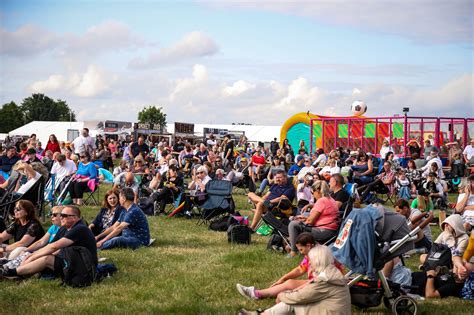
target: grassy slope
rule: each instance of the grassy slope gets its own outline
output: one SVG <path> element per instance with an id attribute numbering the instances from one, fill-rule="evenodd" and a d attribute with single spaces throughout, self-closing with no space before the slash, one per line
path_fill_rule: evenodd
<path id="1" fill-rule="evenodd" d="M 107 257 L 109 262 L 115 263 L 120 270 L 115 276 L 91 287 L 83 289 L 62 288 L 57 281 L 44 281 L 33 279 L 21 282 L 0 281 L 0 313 L 5 314 L 23 313 L 27 310 L 32 313 L 50 313 L 54 312 L 69 313 L 148 313 L 171 314 L 234 314 L 241 308 L 253 309 L 272 305 L 273 300 L 257 301 L 249 301 L 241 297 L 235 289 L 235 282 L 264 287 L 298 264 L 299 258 L 288 259 L 279 254 L 265 251 L 267 237 L 254 236 L 252 246 L 232 245 L 227 244 L 226 233 L 211 232 L 205 226 L 197 226 L 195 220 L 152 217 L 149 221 L 153 237 L 158 240 L 149 248 L 143 248 L 136 251 L 124 250 L 115 250 L 99 253 L 99 257 Z M 465 314 L 472 312 L 472 303 L 452 298 L 437 301 L 419 302 L 422 313 L 442 313 Z M 84 217 L 90 221 L 97 212 L 97 207 L 83 207 Z M 250 209 L 243 195 L 236 195 L 237 209 Z M 408 265 L 414 269 L 417 264 L 417 257 L 408 260 Z M 386 310 L 382 307 L 368 310 L 380 314 Z"/>

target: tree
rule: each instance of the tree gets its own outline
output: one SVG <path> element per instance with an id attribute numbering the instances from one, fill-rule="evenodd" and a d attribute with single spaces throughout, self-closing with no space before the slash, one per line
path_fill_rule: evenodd
<path id="1" fill-rule="evenodd" d="M 0 121 L 2 122 L 0 125 L 0 133 L 7 133 L 23 125 L 24 123 L 24 118 L 23 113 L 21 109 L 15 102 L 11 101 L 12 102 L 4 104 L 0 110 Z"/>
<path id="2" fill-rule="evenodd" d="M 27 123 L 33 121 L 75 121 L 75 114 L 69 107 L 66 102 L 59 99 L 56 101 L 43 94 L 34 94 L 29 97 L 24 99 L 22 103 L 21 108 L 24 114 L 24 122 Z"/>
<path id="3" fill-rule="evenodd" d="M 162 128 L 164 129 L 166 126 L 166 114 L 162 111 L 162 107 L 150 106 L 149 107 L 145 107 L 143 110 L 138 113 L 138 121 L 141 123 L 148 123 L 158 125 Z"/>

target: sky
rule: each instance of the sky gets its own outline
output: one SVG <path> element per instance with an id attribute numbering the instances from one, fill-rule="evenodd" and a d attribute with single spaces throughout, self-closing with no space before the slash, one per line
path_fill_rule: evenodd
<path id="1" fill-rule="evenodd" d="M 1 0 L 0 5 L 0 105 L 13 101 L 18 104 L 33 93 L 43 93 L 51 98 L 65 100 L 75 112 L 78 120 L 113 120 L 136 121 L 138 112 L 147 106 L 155 105 L 163 108 L 169 122 L 214 123 L 242 123 L 280 125 L 295 113 L 308 111 L 321 115 L 350 116 L 353 101 L 362 100 L 367 104 L 367 116 L 391 116 L 402 113 L 402 107 L 409 107 L 411 116 L 474 117 L 474 0 L 408 0 L 241 1 L 159 1 L 149 0 L 15 1 Z"/>

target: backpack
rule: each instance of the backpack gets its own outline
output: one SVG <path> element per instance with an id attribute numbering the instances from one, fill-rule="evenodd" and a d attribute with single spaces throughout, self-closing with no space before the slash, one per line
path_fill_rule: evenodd
<path id="1" fill-rule="evenodd" d="M 138 206 L 145 214 L 149 216 L 153 216 L 154 214 L 154 203 L 148 198 L 140 198 L 138 204 Z"/>
<path id="2" fill-rule="evenodd" d="M 236 224 L 230 225 L 227 231 L 228 237 L 228 242 L 231 243 L 241 244 L 245 244 L 249 245 L 251 241 L 251 230 L 248 226 L 244 225 Z"/>
<path id="3" fill-rule="evenodd" d="M 423 265 L 423 271 L 433 270 L 439 267 L 446 267 L 450 269 L 452 268 L 452 256 L 451 251 L 449 247 L 443 244 L 433 243 L 431 249 L 428 253 L 424 264 Z"/>
<path id="4" fill-rule="evenodd" d="M 99 282 L 105 279 L 106 278 L 110 277 L 118 271 L 117 267 L 112 263 L 108 263 L 110 264 L 98 264 L 97 267 L 96 282 Z"/>
<path id="5" fill-rule="evenodd" d="M 215 231 L 220 231 L 222 232 L 227 231 L 227 230 L 229 226 L 229 220 L 231 220 L 233 218 L 229 215 L 225 216 L 224 216 L 212 221 L 209 226 L 209 229 Z"/>
<path id="6" fill-rule="evenodd" d="M 74 287 L 81 287 L 90 286 L 95 279 L 96 271 L 96 267 L 93 261 L 92 255 L 88 249 L 84 247 L 80 246 L 71 246 L 69 247 L 63 248 L 62 252 L 64 257 L 65 265 L 63 269 L 63 285 L 66 285 Z"/>

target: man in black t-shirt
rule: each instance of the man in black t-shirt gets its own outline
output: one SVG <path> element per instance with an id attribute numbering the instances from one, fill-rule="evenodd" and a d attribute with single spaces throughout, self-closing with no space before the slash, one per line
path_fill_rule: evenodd
<path id="1" fill-rule="evenodd" d="M 32 275 L 47 269 L 53 270 L 56 276 L 63 276 L 63 269 L 66 263 L 62 253 L 62 249 L 71 246 L 79 246 L 87 248 L 91 254 L 94 264 L 97 265 L 97 247 L 95 238 L 91 231 L 80 218 L 81 213 L 79 208 L 75 206 L 66 206 L 61 212 L 61 227 L 60 232 L 62 233 L 66 230 L 64 236 L 60 239 L 51 243 L 37 251 L 27 258 L 21 266 L 16 269 L 9 269 L 3 272 L 3 276 L 10 277 L 19 275 L 21 276 Z"/>
<path id="2" fill-rule="evenodd" d="M 336 204 L 340 212 L 344 212 L 348 201 L 350 196 L 349 195 L 345 189 L 343 189 L 344 181 L 344 177 L 340 174 L 333 174 L 330 179 L 329 184 L 330 189 L 331 193 L 331 197 L 336 201 Z"/>
<path id="3" fill-rule="evenodd" d="M 130 150 L 129 154 L 130 154 L 132 158 L 134 158 L 141 154 L 144 159 L 148 154 L 150 151 L 149 146 L 143 141 L 145 140 L 143 136 L 140 136 L 137 142 L 133 142 L 130 146 Z"/>
<path id="4" fill-rule="evenodd" d="M 426 298 L 443 298 L 451 296 L 459 297 L 459 295 L 464 285 L 464 281 L 456 278 L 456 275 L 447 274 L 445 275 L 438 275 L 435 270 L 430 270 L 426 272 L 416 272 L 412 273 L 412 285 L 418 288 L 418 292 L 414 292 Z"/>

